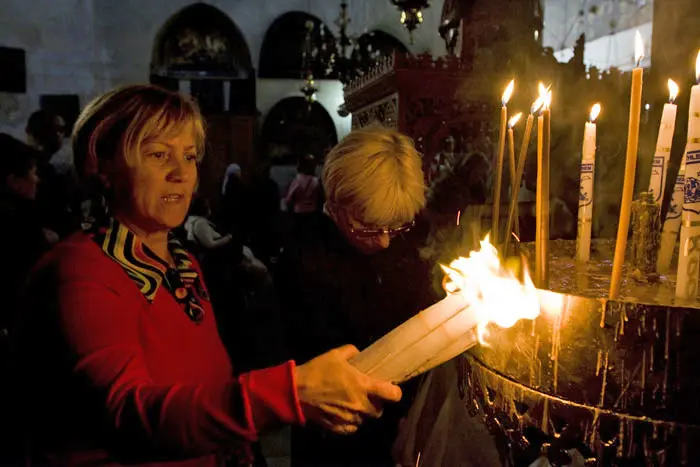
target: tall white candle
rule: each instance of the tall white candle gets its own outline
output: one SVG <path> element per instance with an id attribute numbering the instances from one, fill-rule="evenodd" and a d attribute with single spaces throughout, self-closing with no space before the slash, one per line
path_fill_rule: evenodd
<path id="1" fill-rule="evenodd" d="M 680 246 L 676 290 L 676 296 L 683 299 L 695 299 L 697 295 L 700 254 L 700 84 L 691 87 L 687 141 L 685 161 L 684 198 L 680 238 Z M 696 60 L 696 78 L 700 83 L 700 51 Z"/>
<path id="2" fill-rule="evenodd" d="M 685 156 L 684 154 L 680 169 L 676 179 L 672 196 L 663 226 L 660 241 L 657 263 L 657 272 L 660 274 L 665 274 L 669 272 L 673 256 L 678 240 L 681 223 L 682 210 L 684 199 L 685 161 Z"/>
<path id="3" fill-rule="evenodd" d="M 670 155 L 675 126 L 677 107 L 674 103 L 679 91 L 678 87 L 674 81 L 670 79 L 668 80 L 669 94 L 669 102 L 664 105 L 659 130 L 654 158 L 653 159 L 649 190 L 653 195 L 655 201 L 661 206 L 666 183 Z"/>
<path id="4" fill-rule="evenodd" d="M 584 136 L 582 150 L 582 158 L 580 178 L 580 189 L 578 219 L 577 250 L 577 260 L 583 262 L 588 262 L 590 256 L 593 204 L 593 193 L 595 173 L 596 131 L 596 125 L 595 121 L 601 111 L 601 106 L 597 103 L 592 107 L 589 122 L 585 122 Z"/>

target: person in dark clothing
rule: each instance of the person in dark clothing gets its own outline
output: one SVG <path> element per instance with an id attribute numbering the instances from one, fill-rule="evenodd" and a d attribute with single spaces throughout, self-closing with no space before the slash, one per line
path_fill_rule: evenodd
<path id="1" fill-rule="evenodd" d="M 4 226 L 0 231 L 0 244 L 6 248 L 9 260 L 0 270 L 0 288 L 2 288 L 3 306 L 0 315 L 0 329 L 10 329 L 13 318 L 12 314 L 16 309 L 16 300 L 29 271 L 41 255 L 50 248 L 49 240 L 45 234 L 36 207 L 36 198 L 40 180 L 37 171 L 37 152 L 22 142 L 6 134 L 0 134 L 0 217 Z"/>
<path id="2" fill-rule="evenodd" d="M 38 110 L 31 115 L 26 126 L 27 142 L 38 152 L 37 163 L 38 174 L 42 182 L 37 194 L 37 204 L 43 226 L 56 234 L 57 238 L 64 238 L 80 228 L 80 193 L 77 179 L 74 174 L 59 174 L 55 167 L 51 164 L 51 158 L 61 149 L 65 130 L 65 124 L 61 118 L 45 110 Z"/>
<path id="3" fill-rule="evenodd" d="M 242 244 L 249 244 L 249 204 L 250 200 L 248 188 L 242 177 L 241 169 L 238 164 L 231 164 L 227 167 L 222 186 L 222 194 L 220 210 L 215 223 L 226 232 L 231 234 L 235 242 Z"/>
<path id="4" fill-rule="evenodd" d="M 269 267 L 277 259 L 280 249 L 280 227 L 281 217 L 279 186 L 270 176 L 270 164 L 263 164 L 258 170 L 251 187 L 251 204 L 250 217 L 252 233 L 250 245 L 256 256 Z"/>
<path id="5" fill-rule="evenodd" d="M 0 372 L 6 378 L 0 386 L 0 465 L 20 465 L 23 456 L 22 443 L 17 425 L 20 415 L 17 411 L 17 404 L 8 401 L 17 401 L 13 389 L 8 383 L 11 379 L 7 377 L 15 368 L 10 343 L 14 337 L 19 308 L 20 296 L 30 271 L 41 255 L 51 247 L 41 225 L 35 202 L 39 178 L 37 174 L 36 160 L 39 156 L 34 150 L 22 142 L 6 134 L 0 134 L 0 217 L 4 226 L 0 231 L 0 243 L 6 251 L 4 264 L 0 271 L 0 293 L 3 298 L 3 304 L 0 308 Z"/>
<path id="6" fill-rule="evenodd" d="M 423 176 L 420 159 L 410 139 L 390 129 L 378 127 L 353 131 L 329 153 L 323 171 L 323 182 L 327 200 L 319 228 L 308 236 L 295 238 L 294 242 L 286 246 L 280 260 L 276 281 L 284 313 L 287 340 L 292 355 L 300 361 L 306 361 L 319 350 L 333 348 L 336 342 L 351 342 L 361 350 L 436 300 L 429 285 L 429 268 L 421 262 L 413 243 L 405 241 L 400 237 L 412 227 L 414 218 L 425 203 Z M 383 419 L 368 423 L 354 435 L 343 438 L 328 435 L 312 428 L 294 429 L 292 437 L 292 466 L 392 466 L 391 449 L 397 433 L 398 423 L 410 404 L 412 386 L 403 387 L 405 404 L 386 409 Z"/>

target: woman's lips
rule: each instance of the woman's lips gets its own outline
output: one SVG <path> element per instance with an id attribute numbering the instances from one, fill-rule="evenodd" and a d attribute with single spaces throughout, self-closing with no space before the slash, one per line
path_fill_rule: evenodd
<path id="1" fill-rule="evenodd" d="M 180 194 L 171 194 L 160 197 L 162 200 L 168 203 L 176 203 L 181 201 L 184 199 L 184 195 Z"/>

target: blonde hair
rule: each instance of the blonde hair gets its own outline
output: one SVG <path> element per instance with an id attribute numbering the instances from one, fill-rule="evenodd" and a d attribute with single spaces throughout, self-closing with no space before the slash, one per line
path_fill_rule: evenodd
<path id="1" fill-rule="evenodd" d="M 129 85 L 112 90 L 96 98 L 85 107 L 75 124 L 72 139 L 75 163 L 80 175 L 87 176 L 99 173 L 99 160 L 113 160 L 117 157 L 123 157 L 127 165 L 131 167 L 138 165 L 141 143 L 158 135 L 175 135 L 188 125 L 192 125 L 199 161 L 203 157 L 205 140 L 205 125 L 197 104 L 187 96 L 152 85 Z"/>
<path id="2" fill-rule="evenodd" d="M 425 188 L 421 157 L 416 150 L 410 138 L 392 129 L 379 126 L 374 126 L 352 131 L 327 154 L 323 170 L 323 185 L 329 203 L 347 210 L 365 224 L 377 226 L 395 226 L 411 221 L 425 205 Z"/>

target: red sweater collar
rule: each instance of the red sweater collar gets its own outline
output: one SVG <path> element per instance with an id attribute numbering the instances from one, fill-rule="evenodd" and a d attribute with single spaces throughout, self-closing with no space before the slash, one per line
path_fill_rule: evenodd
<path id="1" fill-rule="evenodd" d="M 120 265 L 134 282 L 147 300 L 152 303 L 160 287 L 164 286 L 178 302 L 185 305 L 185 310 L 190 318 L 196 322 L 200 322 L 205 312 L 198 299 L 208 300 L 208 296 L 203 286 L 202 282 L 190 256 L 179 241 L 173 238 L 169 240 L 168 247 L 177 267 L 172 268 L 149 248 L 140 238 L 112 217 L 107 226 L 99 229 L 90 236 L 97 243 L 105 254 Z"/>

